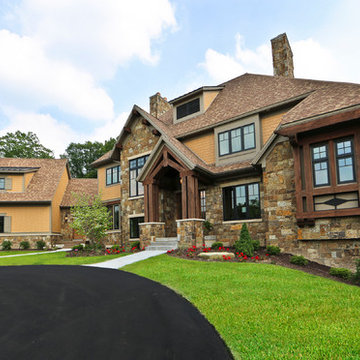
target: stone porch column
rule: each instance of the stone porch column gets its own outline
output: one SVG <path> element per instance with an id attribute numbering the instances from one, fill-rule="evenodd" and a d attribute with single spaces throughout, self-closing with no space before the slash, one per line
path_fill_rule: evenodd
<path id="1" fill-rule="evenodd" d="M 201 247 L 204 241 L 203 229 L 203 225 L 204 219 L 192 218 L 194 219 L 184 219 L 176 220 L 177 224 L 177 234 L 179 242 L 179 245 L 188 246 L 192 246 Z"/>
<path id="2" fill-rule="evenodd" d="M 141 250 L 144 246 L 147 246 L 157 238 L 161 237 L 165 237 L 165 223 L 163 222 L 144 222 L 146 223 L 141 223 L 139 224 L 140 232 L 140 246 Z"/>

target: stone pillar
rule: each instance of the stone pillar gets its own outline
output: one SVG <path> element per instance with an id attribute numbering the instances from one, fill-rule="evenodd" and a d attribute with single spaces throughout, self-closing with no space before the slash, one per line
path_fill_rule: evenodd
<path id="1" fill-rule="evenodd" d="M 293 56 L 292 52 L 286 33 L 283 33 L 271 40 L 272 49 L 273 65 L 274 76 L 281 76 L 290 78 L 294 78 L 294 73 Z"/>
<path id="2" fill-rule="evenodd" d="M 142 248 L 145 246 L 147 246 L 157 238 L 165 237 L 165 223 L 163 222 L 144 222 L 146 223 L 141 223 L 139 224 L 140 230 L 140 247 Z"/>
<path id="3" fill-rule="evenodd" d="M 204 242 L 203 225 L 204 219 L 198 219 L 195 218 L 191 219 L 184 219 L 176 220 L 177 224 L 177 234 L 180 246 L 191 246 L 195 245 L 197 247 L 201 247 Z"/>

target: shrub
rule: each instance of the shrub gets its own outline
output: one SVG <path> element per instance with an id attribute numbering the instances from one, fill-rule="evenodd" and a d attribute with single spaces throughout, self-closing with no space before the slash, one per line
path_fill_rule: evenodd
<path id="1" fill-rule="evenodd" d="M 214 242 L 211 246 L 212 249 L 218 249 L 219 247 L 223 247 L 223 243 L 221 242 Z"/>
<path id="2" fill-rule="evenodd" d="M 94 251 L 98 250 L 102 250 L 106 247 L 101 243 L 87 243 L 86 245 L 85 243 L 85 248 L 83 249 L 87 251 L 96 250 Z"/>
<path id="3" fill-rule="evenodd" d="M 330 268 L 330 272 L 329 270 L 330 275 L 334 276 L 347 280 L 351 278 L 352 277 L 352 273 L 349 269 L 343 268 Z"/>
<path id="4" fill-rule="evenodd" d="M 291 263 L 296 265 L 305 266 L 308 264 L 308 260 L 306 259 L 302 256 L 297 256 L 295 255 L 291 257 L 290 262 Z"/>
<path id="5" fill-rule="evenodd" d="M 138 249 L 140 249 L 140 241 L 135 241 L 131 243 L 131 247 L 133 250 Z"/>
<path id="6" fill-rule="evenodd" d="M 277 246 L 267 246 L 267 253 L 270 255 L 278 255 L 281 251 L 279 247 Z"/>
<path id="7" fill-rule="evenodd" d="M 210 221 L 206 220 L 203 224 L 204 231 L 207 235 L 213 228 L 213 224 Z"/>
<path id="8" fill-rule="evenodd" d="M 252 242 L 254 250 L 254 251 L 258 251 L 260 247 L 260 241 L 258 240 L 253 240 Z"/>
<path id="9" fill-rule="evenodd" d="M 113 245 L 111 248 L 111 250 L 120 250 L 121 249 L 120 245 Z"/>
<path id="10" fill-rule="evenodd" d="M 240 238 L 235 243 L 235 248 L 236 252 L 242 253 L 248 256 L 252 257 L 254 253 L 254 249 L 253 242 L 252 240 L 246 224 L 244 223 L 241 230 L 240 234 Z"/>
<path id="11" fill-rule="evenodd" d="M 12 244 L 12 242 L 8 240 L 4 240 L 2 244 L 2 250 L 11 250 Z"/>
<path id="12" fill-rule="evenodd" d="M 84 250 L 84 246 L 82 244 L 78 244 L 78 245 L 72 247 L 73 252 L 75 250 L 81 251 Z"/>
<path id="13" fill-rule="evenodd" d="M 41 240 L 38 240 L 36 243 L 36 247 L 38 250 L 42 250 L 44 249 L 46 245 L 45 241 Z"/>
<path id="14" fill-rule="evenodd" d="M 355 281 L 360 281 L 360 259 L 357 259 L 355 262 L 356 270 L 353 276 L 353 277 Z"/>
<path id="15" fill-rule="evenodd" d="M 19 247 L 21 249 L 26 250 L 30 248 L 30 244 L 29 241 L 23 240 L 25 241 L 21 241 Z"/>

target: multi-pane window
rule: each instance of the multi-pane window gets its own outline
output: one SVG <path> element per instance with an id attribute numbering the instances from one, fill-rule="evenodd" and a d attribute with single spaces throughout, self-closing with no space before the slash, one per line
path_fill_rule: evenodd
<path id="1" fill-rule="evenodd" d="M 336 152 L 337 174 L 338 183 L 345 183 L 355 181 L 354 155 L 353 144 L 352 139 L 345 139 L 347 140 L 342 140 L 335 142 Z"/>
<path id="2" fill-rule="evenodd" d="M 133 238 L 138 238 L 140 237 L 140 233 L 139 224 L 144 222 L 144 217 L 135 217 L 129 219 L 130 221 L 130 238 L 135 239 Z"/>
<path id="3" fill-rule="evenodd" d="M 144 188 L 142 184 L 142 183 L 136 181 L 136 179 L 140 171 L 144 165 L 146 161 L 149 156 L 147 155 L 142 157 L 141 157 L 129 161 L 130 177 L 129 185 L 130 187 L 129 192 L 130 190 L 130 197 L 139 196 L 144 194 Z"/>
<path id="4" fill-rule="evenodd" d="M 5 188 L 5 178 L 0 178 L 0 190 L 4 190 Z"/>
<path id="5" fill-rule="evenodd" d="M 200 111 L 200 99 L 198 98 L 191 101 L 181 105 L 176 108 L 177 118 L 178 119 L 182 118 L 197 112 Z"/>
<path id="6" fill-rule="evenodd" d="M 313 168 L 314 186 L 320 186 L 329 185 L 329 166 L 328 151 L 328 147 L 326 143 L 321 145 L 316 145 L 312 147 L 312 162 Z"/>
<path id="7" fill-rule="evenodd" d="M 244 126 L 231 130 L 219 133 L 218 135 L 219 151 L 219 155 L 222 156 L 247 150 L 255 148 L 255 126 L 253 123 L 248 125 Z"/>
<path id="8" fill-rule="evenodd" d="M 4 233 L 5 231 L 5 225 L 4 227 L 5 223 L 5 218 L 4 216 L 0 216 L 0 233 Z"/>
<path id="9" fill-rule="evenodd" d="M 106 185 L 110 185 L 120 183 L 121 181 L 121 170 L 120 166 L 114 166 L 116 167 L 107 168 L 106 171 Z"/>
<path id="10" fill-rule="evenodd" d="M 108 206 L 108 210 L 111 216 L 112 222 L 112 229 L 114 230 L 118 230 L 120 227 L 120 205 L 117 204 L 115 205 Z"/>
<path id="11" fill-rule="evenodd" d="M 201 214 L 201 218 L 206 219 L 206 195 L 205 190 L 201 190 L 200 193 L 200 198 Z"/>
<path id="12" fill-rule="evenodd" d="M 260 198 L 259 183 L 251 183 L 253 184 L 248 184 L 229 187 L 223 188 L 223 200 L 224 220 L 232 220 L 253 219 L 261 217 L 260 204 Z"/>

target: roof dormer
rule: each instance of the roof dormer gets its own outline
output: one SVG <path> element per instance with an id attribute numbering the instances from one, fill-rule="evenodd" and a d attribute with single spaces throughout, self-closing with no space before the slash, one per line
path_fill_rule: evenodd
<path id="1" fill-rule="evenodd" d="M 223 88 L 222 86 L 211 87 L 210 86 L 206 87 L 202 87 L 198 89 L 184 95 L 180 97 L 174 99 L 169 102 L 173 107 L 173 123 L 181 122 L 204 113 L 215 99 L 218 94 Z"/>

